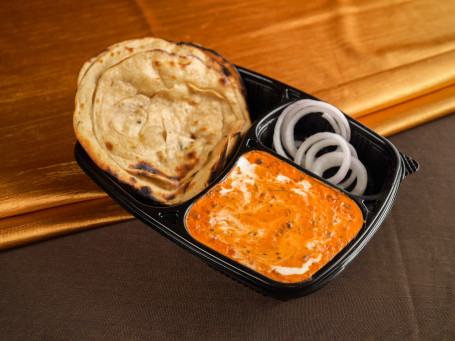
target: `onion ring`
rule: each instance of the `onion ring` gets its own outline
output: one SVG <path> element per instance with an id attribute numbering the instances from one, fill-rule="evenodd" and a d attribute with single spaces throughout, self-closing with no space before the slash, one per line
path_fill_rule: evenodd
<path id="1" fill-rule="evenodd" d="M 326 132 L 321 132 L 313 135 L 304 141 L 297 152 L 294 162 L 298 164 L 302 163 L 303 156 L 305 153 L 305 160 L 302 166 L 312 171 L 313 171 L 313 167 L 312 167 L 316 154 L 322 149 L 328 146 L 332 146 L 336 145 L 342 148 L 343 160 L 336 174 L 327 180 L 336 185 L 344 179 L 348 173 L 351 161 L 351 152 L 347 141 L 342 137 L 334 133 Z"/>
<path id="2" fill-rule="evenodd" d="M 281 127 L 281 138 L 283 146 L 290 155 L 294 158 L 297 151 L 294 140 L 294 128 L 296 124 L 299 120 L 305 116 L 314 112 L 311 107 L 299 107 L 301 106 L 291 108 L 291 106 L 287 107 L 292 109 L 288 111 L 283 111 L 283 123 Z"/>
<path id="3" fill-rule="evenodd" d="M 366 189 L 367 183 L 367 172 L 365 168 L 361 162 L 357 158 L 352 158 L 349 168 L 352 172 L 351 176 L 345 181 L 339 184 L 339 186 L 344 188 L 349 187 L 353 182 L 355 178 L 357 181 L 355 187 L 351 191 L 352 194 L 359 195 L 363 195 Z M 344 153 L 335 151 L 325 154 L 320 157 L 314 162 L 314 166 L 312 171 L 316 174 L 322 177 L 323 173 L 327 170 L 334 167 L 340 166 L 344 160 Z"/>
<path id="4" fill-rule="evenodd" d="M 316 143 L 320 141 L 330 137 L 332 133 L 326 132 L 320 132 L 322 133 L 317 133 L 309 137 L 304 141 L 300 145 L 294 157 L 294 162 L 302 166 L 303 167 L 308 167 L 308 165 L 307 165 L 304 157 L 309 148 Z M 342 148 L 341 147 L 338 143 L 338 148 Z"/>
<path id="5" fill-rule="evenodd" d="M 340 127 L 338 123 L 332 116 L 325 113 L 321 116 L 328 121 L 333 128 L 335 133 L 341 135 L 341 131 Z"/>
<path id="6" fill-rule="evenodd" d="M 285 115 L 284 114 L 284 110 L 283 112 L 279 117 L 275 125 L 273 137 L 273 145 L 276 152 L 280 155 L 288 159 L 290 159 L 289 158 L 284 150 L 282 146 L 281 140 L 280 129 Z"/>
<path id="7" fill-rule="evenodd" d="M 313 144 L 306 152 L 305 157 L 304 163 L 307 168 L 311 169 L 314 161 L 319 151 L 326 147 L 331 146 L 337 145 L 337 151 L 343 151 L 346 153 L 350 153 L 352 157 L 352 151 L 350 147 L 350 144 L 339 135 L 331 133 L 326 133 L 331 135 L 328 135 L 323 139 Z"/>
<path id="8" fill-rule="evenodd" d="M 284 117 L 282 123 L 279 128 L 282 136 L 288 136 L 288 134 L 293 135 L 288 139 L 283 139 L 283 145 L 290 155 L 294 156 L 295 151 L 292 145 L 292 138 L 294 135 L 294 127 L 298 120 L 310 113 L 323 113 L 322 117 L 327 120 L 337 134 L 343 136 L 349 143 L 351 135 L 349 123 L 343 113 L 337 108 L 327 103 L 320 101 L 309 99 L 304 99 L 296 102 L 286 108 L 282 114 Z M 298 114 L 298 119 L 294 118 Z M 291 128 L 287 127 L 291 124 Z"/>
<path id="9" fill-rule="evenodd" d="M 304 141 L 295 141 L 296 146 L 298 149 L 294 159 L 294 162 L 304 167 L 311 168 L 311 165 L 314 160 L 314 156 L 311 160 L 311 162 L 306 161 L 303 157 L 307 151 L 311 146 L 319 141 L 324 140 L 324 135 L 317 135 L 323 133 L 318 133 L 311 136 Z M 353 146 L 348 142 L 347 143 L 352 157 L 358 158 L 357 152 Z M 338 145 L 336 151 L 341 151 L 342 149 L 341 145 Z M 306 147 L 301 148 L 302 144 L 308 140 Z M 334 134 L 332 133 L 326 132 L 329 134 Z M 318 154 L 316 152 L 314 155 Z M 318 137 L 313 137 L 316 136 Z"/>
<path id="10" fill-rule="evenodd" d="M 351 193 L 361 195 L 365 192 L 367 184 L 367 173 L 365 168 L 359 160 L 355 148 L 350 144 L 351 132 L 349 124 L 345 116 L 339 109 L 325 102 L 311 99 L 303 99 L 297 101 L 285 108 L 277 120 L 274 128 L 273 139 L 273 145 L 276 152 L 280 155 L 288 159 L 292 158 L 295 163 L 322 177 L 324 172 L 329 168 L 338 167 L 335 175 L 325 180 L 344 188 L 350 187 L 356 181 Z M 321 132 L 310 136 L 303 141 L 296 141 L 294 135 L 295 127 L 298 121 L 310 113 L 321 113 L 323 118 L 330 124 L 334 132 Z M 321 150 L 329 146 L 336 146 L 335 151 L 318 156 Z"/>

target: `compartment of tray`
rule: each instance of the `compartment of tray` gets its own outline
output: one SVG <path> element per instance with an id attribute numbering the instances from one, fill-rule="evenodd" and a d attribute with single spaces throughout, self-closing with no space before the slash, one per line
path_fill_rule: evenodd
<path id="1" fill-rule="evenodd" d="M 396 171 L 400 161 L 398 155 L 388 142 L 367 128 L 362 126 L 356 121 L 349 117 L 347 118 L 351 128 L 351 143 L 357 151 L 359 160 L 364 164 L 368 174 L 368 184 L 364 196 L 374 196 L 381 195 L 389 190 L 393 184 L 393 175 Z M 256 135 L 259 142 L 269 149 L 273 150 L 273 136 L 275 124 L 279 116 L 286 107 L 294 102 L 288 101 L 275 109 L 260 120 L 255 126 Z M 333 132 L 333 129 L 327 121 L 318 113 L 308 115 L 298 122 L 295 128 L 295 139 L 302 140 L 318 132 L 326 131 Z"/>

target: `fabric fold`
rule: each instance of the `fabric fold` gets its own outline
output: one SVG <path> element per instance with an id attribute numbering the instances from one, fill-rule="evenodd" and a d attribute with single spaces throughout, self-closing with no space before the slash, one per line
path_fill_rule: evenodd
<path id="1" fill-rule="evenodd" d="M 85 201 L 68 205 L 61 206 L 6 218 L 0 219 L 0 250 L 2 250 L 27 244 L 88 229 L 113 223 L 132 219 L 133 217 L 110 198 L 104 197 L 105 198 Z"/>
<path id="2" fill-rule="evenodd" d="M 422 96 L 431 94 L 439 90 L 455 84 L 455 49 L 445 53 L 429 58 L 408 64 L 376 74 L 351 81 L 341 85 L 314 93 L 315 96 L 331 103 L 355 118 L 359 118 L 384 109 L 393 107 L 401 103 L 410 102 L 417 100 Z"/>
<path id="3" fill-rule="evenodd" d="M 400 104 L 387 108 L 383 110 L 359 117 L 359 121 L 383 136 L 389 136 L 447 115 L 455 113 L 455 84 L 447 87 Z"/>
<path id="4" fill-rule="evenodd" d="M 2 194 L 2 199 L 0 202 L 0 218 L 9 217 L 17 215 L 85 201 L 107 197 L 106 194 L 91 181 L 79 167 L 75 161 L 70 161 L 43 167 L 32 168 L 21 171 L 8 173 L 0 185 L 0 191 Z"/>

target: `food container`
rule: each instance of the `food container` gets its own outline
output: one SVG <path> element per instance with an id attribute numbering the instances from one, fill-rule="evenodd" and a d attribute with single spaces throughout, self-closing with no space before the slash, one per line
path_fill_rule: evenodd
<path id="1" fill-rule="evenodd" d="M 89 177 L 117 202 L 133 215 L 174 242 L 200 258 L 219 271 L 261 293 L 280 299 L 288 299 L 310 294 L 323 286 L 334 278 L 358 255 L 375 233 L 390 211 L 402 180 L 408 175 L 417 171 L 419 163 L 402 154 L 387 140 L 347 115 L 352 131 L 351 143 L 357 150 L 358 156 L 368 171 L 368 184 L 364 195 L 356 196 L 346 192 L 363 210 L 365 222 L 357 236 L 328 263 L 309 279 L 298 283 L 283 283 L 275 281 L 217 252 L 195 240 L 188 232 L 185 225 L 185 214 L 196 201 L 227 175 L 240 156 L 252 150 L 265 151 L 286 162 L 290 162 L 273 151 L 272 146 L 272 137 L 275 123 L 282 110 L 297 100 L 307 98 L 316 99 L 310 95 L 272 79 L 239 67 L 239 71 L 247 90 L 247 98 L 252 124 L 250 129 L 243 139 L 224 170 L 208 187 L 197 196 L 182 204 L 171 206 L 164 206 L 133 193 L 114 178 L 97 167 L 80 145 L 76 143 L 75 152 L 76 160 Z M 305 130 L 316 132 L 326 128 L 327 122 L 315 116 L 312 120 L 306 120 Z M 330 185 L 327 181 L 293 164 L 297 168 L 303 172 L 313 176 Z"/>

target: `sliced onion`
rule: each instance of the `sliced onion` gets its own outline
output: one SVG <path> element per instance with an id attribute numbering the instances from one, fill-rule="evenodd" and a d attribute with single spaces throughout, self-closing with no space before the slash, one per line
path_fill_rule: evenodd
<path id="1" fill-rule="evenodd" d="M 367 172 L 366 169 L 362 163 L 357 159 L 352 159 L 350 168 L 352 172 L 352 173 L 356 175 L 356 181 L 357 181 L 355 186 L 350 192 L 355 195 L 363 195 L 365 192 L 367 186 L 368 178 Z M 346 188 L 350 186 L 347 186 L 343 183 L 340 184 L 341 187 Z"/>
<path id="2" fill-rule="evenodd" d="M 309 111 L 309 113 L 323 113 L 322 117 L 328 121 L 336 133 L 342 136 L 349 142 L 351 133 L 349 124 L 343 113 L 337 108 L 325 102 L 309 99 L 304 99 L 296 102 L 286 108 L 283 112 L 284 117 L 283 124 L 281 127 L 281 134 L 285 134 L 286 130 L 288 130 L 287 126 L 291 123 L 292 117 L 304 109 Z M 294 127 L 292 127 L 292 136 L 293 132 Z M 301 118 L 306 115 L 302 115 Z"/>
<path id="3" fill-rule="evenodd" d="M 324 133 L 317 133 L 307 138 L 299 147 L 294 157 L 294 162 L 302 166 L 302 167 L 306 167 L 305 162 L 304 156 L 305 154 L 311 146 L 319 141 L 323 140 L 325 136 Z"/>
<path id="4" fill-rule="evenodd" d="M 281 139 L 281 126 L 285 115 L 284 114 L 284 110 L 283 113 L 279 116 L 277 121 L 275 125 L 273 137 L 273 145 L 276 152 L 280 155 L 284 157 L 289 159 L 289 158 L 284 150 L 282 146 Z"/>
<path id="5" fill-rule="evenodd" d="M 342 137 L 336 134 L 329 132 L 320 132 L 322 133 L 317 133 L 309 137 L 300 145 L 294 158 L 294 162 L 302 166 L 303 167 L 310 168 L 314 158 L 318 151 L 326 146 L 332 145 L 336 145 L 338 150 L 342 150 L 342 144 L 346 142 Z M 315 146 L 319 146 L 319 144 L 324 144 L 324 147 L 321 147 L 317 150 L 313 150 L 314 155 L 308 159 L 307 157 L 309 150 Z"/>
<path id="6" fill-rule="evenodd" d="M 338 184 L 338 186 L 345 189 L 352 185 L 356 179 L 357 175 L 353 172 L 351 170 L 351 172 L 348 178 L 341 183 Z"/>
<path id="7" fill-rule="evenodd" d="M 364 166 L 359 160 L 355 158 L 351 158 L 351 161 L 349 169 L 352 171 L 353 179 L 349 178 L 344 182 L 340 183 L 339 186 L 344 188 L 349 187 L 353 182 L 356 178 L 356 183 L 355 187 L 351 191 L 351 193 L 357 195 L 362 195 L 365 191 L 367 184 L 367 172 Z M 314 162 L 312 171 L 316 174 L 322 177 L 323 173 L 327 170 L 331 168 L 340 166 L 344 160 L 344 153 L 335 151 L 323 155 Z"/>
<path id="8" fill-rule="evenodd" d="M 351 173 L 348 178 L 341 183 L 338 184 L 338 187 L 339 186 L 346 189 L 347 188 L 355 181 L 357 175 L 353 172 L 351 170 Z M 351 152 L 351 155 L 352 159 L 358 159 L 357 153 L 354 147 L 349 143 L 349 147 Z M 340 151 L 341 148 L 339 146 L 336 151 Z M 356 161 L 351 160 L 351 162 L 355 162 Z M 363 164 L 361 164 L 362 166 L 363 168 Z"/>
<path id="9" fill-rule="evenodd" d="M 349 147 L 349 143 L 345 140 L 339 135 L 332 133 L 318 133 L 326 135 L 326 137 L 311 146 L 306 153 L 305 158 L 305 167 L 311 168 L 317 154 L 324 148 L 330 146 L 338 146 L 337 150 L 340 149 L 346 154 L 353 155 Z M 314 136 L 319 134 L 315 134 Z"/>
<path id="10" fill-rule="evenodd" d="M 352 157 L 358 159 L 358 156 L 356 151 L 354 147 L 348 142 L 348 145 L 351 152 Z M 337 148 L 338 150 L 336 151 L 339 151 L 339 148 Z"/>
<path id="11" fill-rule="evenodd" d="M 308 107 L 304 108 L 299 107 L 294 111 L 290 111 L 287 113 L 283 112 L 284 116 L 283 124 L 281 128 L 281 133 L 283 146 L 290 155 L 294 158 L 297 151 L 294 140 L 294 129 L 296 124 L 299 120 L 305 116 L 314 112 L 312 108 Z"/>
<path id="12" fill-rule="evenodd" d="M 355 186 L 351 192 L 354 194 L 363 194 L 367 184 L 367 174 L 365 168 L 358 159 L 356 150 L 349 142 L 351 135 L 349 123 L 343 113 L 335 107 L 327 103 L 310 99 L 302 99 L 288 106 L 279 117 L 275 125 L 273 137 L 273 145 L 278 154 L 289 159 L 289 154 L 294 160 L 294 162 L 322 177 L 324 172 L 329 168 L 338 167 L 336 174 L 327 180 L 336 185 L 346 188 L 350 186 L 356 181 Z M 296 141 L 294 135 L 294 130 L 298 121 L 310 113 L 321 113 L 323 118 L 328 122 L 333 129 L 335 133 L 327 132 L 317 133 L 307 138 L 303 141 Z M 329 146 L 337 146 L 336 150 L 325 154 L 321 156 L 317 156 L 321 150 Z"/>
<path id="13" fill-rule="evenodd" d="M 345 178 L 348 172 L 351 161 L 351 153 L 348 144 L 348 142 L 339 135 L 328 132 L 324 132 L 322 133 L 318 133 L 313 135 L 304 142 L 300 147 L 298 153 L 299 158 L 302 153 L 301 150 L 307 149 L 305 157 L 304 167 L 314 172 L 313 162 L 316 155 L 320 150 L 328 146 L 338 145 L 342 150 L 343 159 L 336 174 L 327 180 L 336 185 Z M 301 164 L 301 160 L 296 158 L 294 161 Z"/>
<path id="14" fill-rule="evenodd" d="M 338 123 L 332 116 L 325 113 L 321 116 L 328 121 L 333 128 L 335 133 L 341 135 L 341 129 Z"/>
<path id="15" fill-rule="evenodd" d="M 287 107 L 280 116 L 275 126 L 274 133 L 274 145 L 278 153 L 283 156 L 287 157 L 285 150 L 286 150 L 288 154 L 294 157 L 297 150 L 294 140 L 294 130 L 296 123 L 306 115 L 319 112 L 323 113 L 322 117 L 327 120 L 337 134 L 341 134 L 348 142 L 350 138 L 350 129 L 349 124 L 346 118 L 340 110 L 329 104 L 324 102 L 308 99 L 303 99 L 292 104 Z"/>

